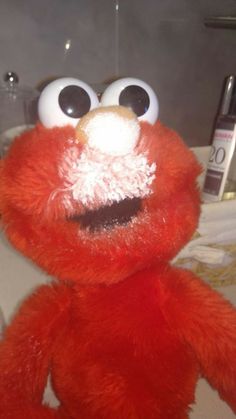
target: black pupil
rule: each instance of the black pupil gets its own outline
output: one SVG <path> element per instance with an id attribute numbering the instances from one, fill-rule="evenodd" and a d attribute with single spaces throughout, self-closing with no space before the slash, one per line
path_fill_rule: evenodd
<path id="1" fill-rule="evenodd" d="M 145 114 L 149 108 L 150 102 L 149 96 L 145 89 L 139 86 L 135 85 L 130 85 L 125 88 L 121 93 L 119 99 L 119 104 L 126 107 L 131 108 L 133 111 L 137 116 L 141 116 Z"/>
<path id="2" fill-rule="evenodd" d="M 72 118 L 80 118 L 84 115 L 90 110 L 91 102 L 90 98 L 87 92 L 81 87 L 74 85 L 70 85 L 61 90 L 58 100 L 60 107 L 64 113 Z"/>

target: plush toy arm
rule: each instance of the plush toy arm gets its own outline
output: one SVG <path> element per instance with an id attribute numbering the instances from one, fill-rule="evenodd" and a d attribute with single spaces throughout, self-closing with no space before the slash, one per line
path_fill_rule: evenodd
<path id="1" fill-rule="evenodd" d="M 202 373 L 212 386 L 218 390 L 220 395 L 231 407 L 236 414 L 236 309 L 219 294 L 188 271 L 176 270 L 167 278 L 167 291 L 165 295 L 166 302 L 168 309 L 165 310 L 168 320 L 180 334 L 183 339 L 192 347 L 199 361 Z"/>
<path id="2" fill-rule="evenodd" d="M 26 301 L 13 321 L 6 331 L 4 339 L 0 346 L 0 419 L 59 419 L 59 413 L 55 410 L 42 405 L 43 392 L 46 385 L 53 345 L 57 336 L 65 324 L 68 310 L 69 300 L 68 290 L 62 286 L 42 286 L 35 294 Z"/>

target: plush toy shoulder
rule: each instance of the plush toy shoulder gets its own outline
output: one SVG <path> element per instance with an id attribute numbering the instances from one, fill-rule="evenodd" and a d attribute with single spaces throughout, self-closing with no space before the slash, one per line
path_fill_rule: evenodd
<path id="1" fill-rule="evenodd" d="M 58 284 L 55 282 L 49 285 L 44 285 L 35 290 L 33 294 L 28 297 L 22 305 L 16 315 L 11 324 L 6 331 L 6 336 L 10 336 L 16 332 L 17 329 L 23 343 L 26 336 L 37 336 L 41 339 L 42 334 L 47 339 L 55 329 L 57 334 L 64 323 L 65 324 L 69 311 L 71 299 L 71 291 L 70 287 L 63 284 Z"/>

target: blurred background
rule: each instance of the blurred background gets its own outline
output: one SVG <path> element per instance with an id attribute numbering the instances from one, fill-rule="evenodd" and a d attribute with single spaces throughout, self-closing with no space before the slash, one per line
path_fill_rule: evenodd
<path id="1" fill-rule="evenodd" d="M 236 30 L 232 28 L 211 28 L 203 24 L 206 18 L 214 16 L 236 16 L 236 0 L 72 0 L 0 0 L 0 86 L 5 72 L 11 70 L 17 72 L 21 84 L 31 87 L 37 87 L 52 77 L 63 76 L 75 76 L 98 88 L 99 84 L 118 77 L 131 76 L 143 79 L 151 85 L 157 93 L 160 103 L 160 119 L 179 132 L 190 146 L 208 145 L 211 140 L 211 134 L 224 79 L 227 75 L 236 73 Z"/>

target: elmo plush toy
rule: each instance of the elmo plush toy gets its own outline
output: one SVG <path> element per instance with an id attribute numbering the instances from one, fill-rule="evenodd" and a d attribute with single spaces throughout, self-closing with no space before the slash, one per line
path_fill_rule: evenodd
<path id="1" fill-rule="evenodd" d="M 74 78 L 62 78 L 51 83 L 43 90 L 39 102 L 39 125 L 16 139 L 1 164 L 0 193 L 2 221 L 8 238 L 15 247 L 56 279 L 51 285 L 44 285 L 35 291 L 22 306 L 7 330 L 0 348 L 0 419 L 187 419 L 199 376 L 204 376 L 236 413 L 236 310 L 216 292 L 189 271 L 174 267 L 169 263 L 191 237 L 197 226 L 200 209 L 200 200 L 196 179 L 201 170 L 191 151 L 187 148 L 177 134 L 157 121 L 158 101 L 151 87 L 139 79 L 125 78 L 114 82 L 105 90 L 100 104 L 94 91 L 86 84 Z M 42 399 L 49 372 L 52 379 L 52 385 L 60 404 L 56 410 L 43 404 Z"/>

